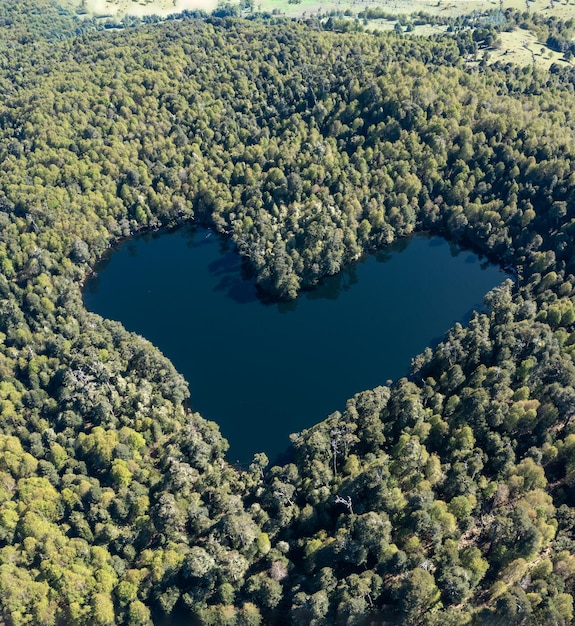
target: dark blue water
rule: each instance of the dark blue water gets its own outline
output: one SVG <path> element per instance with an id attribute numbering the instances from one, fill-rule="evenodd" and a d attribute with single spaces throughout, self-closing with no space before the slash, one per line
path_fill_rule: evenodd
<path id="1" fill-rule="evenodd" d="M 439 238 L 419 236 L 394 244 L 384 253 L 368 256 L 289 304 L 262 304 L 253 281 L 246 279 L 240 258 L 229 245 L 210 231 L 185 227 L 173 232 L 138 237 L 124 244 L 98 268 L 98 276 L 87 283 L 84 295 L 86 308 L 105 317 L 121 321 L 125 327 L 150 339 L 189 381 L 192 409 L 217 422 L 230 444 L 229 461 L 249 462 L 254 453 L 264 451 L 272 459 L 289 446 L 288 435 L 313 425 L 335 410 L 342 410 L 351 395 L 407 374 L 411 358 L 442 336 L 457 321 L 466 321 L 472 309 L 480 307 L 485 294 L 506 277 L 496 266 L 482 262 L 472 253 L 455 248 Z"/>

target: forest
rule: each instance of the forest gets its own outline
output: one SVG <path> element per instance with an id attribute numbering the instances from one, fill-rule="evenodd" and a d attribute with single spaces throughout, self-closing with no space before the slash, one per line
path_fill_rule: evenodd
<path id="1" fill-rule="evenodd" d="M 170 623 L 255 624 L 568 625 L 574 621 L 575 557 L 575 71 L 569 65 L 540 68 L 486 63 L 481 47 L 500 30 L 528 22 L 558 42 L 571 41 L 573 24 L 509 12 L 499 15 L 497 28 L 478 22 L 444 35 L 418 39 L 401 33 L 338 32 L 337 25 L 259 17 L 188 17 L 112 31 L 81 24 L 46 0 L 5 1 L 0 8 L 0 623 L 12 626 L 93 625 Z M 187 383 L 153 344 L 84 309 L 80 288 L 95 264 L 115 243 L 139 232 L 186 222 L 209 225 L 233 243 L 269 297 L 289 299 L 361 256 L 417 231 L 429 231 L 478 251 L 513 272 L 515 279 L 486 294 L 484 311 L 450 329 L 437 346 L 413 357 L 410 376 L 355 395 L 341 410 L 292 437 L 293 459 L 273 468 L 264 454 L 256 454 L 247 470 L 230 465 L 218 426 L 189 410 Z"/>

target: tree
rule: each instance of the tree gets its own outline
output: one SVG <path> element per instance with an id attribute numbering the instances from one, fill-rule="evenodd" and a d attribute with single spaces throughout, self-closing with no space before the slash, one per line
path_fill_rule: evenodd
<path id="1" fill-rule="evenodd" d="M 400 608 L 406 619 L 413 623 L 417 623 L 421 620 L 423 613 L 436 604 L 439 600 L 440 594 L 432 574 L 421 568 L 412 570 L 401 584 L 399 594 Z"/>

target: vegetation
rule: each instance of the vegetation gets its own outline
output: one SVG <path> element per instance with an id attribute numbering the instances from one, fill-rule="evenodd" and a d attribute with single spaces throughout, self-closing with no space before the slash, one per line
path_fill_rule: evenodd
<path id="1" fill-rule="evenodd" d="M 92 19 L 76 19 L 74 9 L 65 3 L 54 0 L 7 0 L 0 5 L 0 28 L 2 32 L 2 39 L 0 43 L 0 50 L 14 45 L 31 43 L 40 38 L 50 41 L 64 40 L 96 28 L 98 24 Z"/>
<path id="2" fill-rule="evenodd" d="M 0 616 L 5 624 L 148 624 L 153 617 L 186 607 L 200 624 L 568 624 L 573 622 L 575 498 L 575 307 L 575 148 L 573 72 L 556 66 L 547 74 L 534 67 L 488 66 L 476 55 L 482 35 L 469 30 L 430 40 L 379 34 L 321 32 L 302 23 L 209 18 L 145 25 L 122 32 L 91 32 L 54 43 L 36 33 L 33 41 L 7 35 L 0 68 L 0 475 Z M 208 223 L 233 241 L 267 292 L 288 299 L 362 254 L 422 228 L 441 233 L 515 269 L 517 277 L 486 296 L 487 311 L 450 330 L 438 347 L 414 358 L 411 377 L 356 395 L 342 412 L 293 437 L 294 461 L 269 469 L 265 455 L 257 455 L 247 472 L 225 462 L 227 444 L 214 424 L 186 411 L 187 384 L 152 344 L 83 309 L 80 288 L 93 263 L 115 242 L 138 231 L 189 221 Z"/>

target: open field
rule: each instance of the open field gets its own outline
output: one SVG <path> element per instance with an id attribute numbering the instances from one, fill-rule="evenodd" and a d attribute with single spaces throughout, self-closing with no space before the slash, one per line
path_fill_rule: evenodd
<path id="1" fill-rule="evenodd" d="M 481 13 L 499 8 L 536 13 L 544 17 L 554 16 L 563 20 L 575 19 L 575 0 L 562 0 L 555 2 L 548 0 L 505 0 L 501 2 L 494 0 L 302 0 L 295 4 L 296 0 L 254 0 L 254 10 L 272 13 L 294 18 L 332 14 L 345 15 L 352 19 L 368 8 L 379 8 L 388 13 L 391 19 L 370 20 L 365 27 L 372 29 L 393 29 L 396 24 L 392 16 L 406 16 L 422 12 L 434 16 L 453 18 L 468 15 L 474 12 Z M 217 7 L 218 0 L 68 0 L 76 5 L 83 13 L 98 17 L 108 17 L 120 20 L 126 15 L 144 16 L 149 15 L 165 16 L 185 10 L 201 9 L 210 12 Z M 554 63 L 568 63 L 561 54 L 549 49 L 544 43 L 538 42 L 534 33 L 520 29 L 501 33 L 497 47 L 486 51 L 488 63 L 499 61 L 514 63 L 523 66 L 535 63 L 538 67 L 548 68 Z M 413 35 L 428 35 L 446 30 L 445 26 L 424 25 L 415 25 Z M 232 5 L 239 0 L 231 0 Z"/>
<path id="2" fill-rule="evenodd" d="M 512 32 L 505 32 L 500 34 L 500 46 L 496 49 L 488 51 L 489 62 L 512 62 L 521 66 L 525 66 L 533 63 L 537 66 L 547 69 L 554 63 L 563 64 L 569 64 L 564 58 L 563 54 L 554 51 L 543 44 L 539 43 L 534 35 L 527 31 L 518 29 Z"/>
<path id="3" fill-rule="evenodd" d="M 283 14 L 292 17 L 298 17 L 319 12 L 326 13 L 333 11 L 344 12 L 347 8 L 355 15 L 370 7 L 382 9 L 392 15 L 408 15 L 421 12 L 434 16 L 447 17 L 453 18 L 470 14 L 474 12 L 483 12 L 500 8 L 504 10 L 510 8 L 520 11 L 525 11 L 528 4 L 530 13 L 537 13 L 544 16 L 555 16 L 562 19 L 575 18 L 575 0 L 565 0 L 550 4 L 549 0 L 504 0 L 501 4 L 496 0 L 319 0 L 303 0 L 298 4 L 290 4 L 288 0 L 256 0 L 256 8 L 266 11 L 278 10 Z"/>
<path id="4" fill-rule="evenodd" d="M 217 0 L 85 0 L 82 2 L 76 2 L 77 6 L 82 6 L 84 11 L 89 15 L 97 16 L 112 16 L 121 18 L 127 15 L 132 15 L 141 17 L 149 15 L 156 15 L 164 17 L 170 14 L 177 13 L 187 10 L 199 9 L 210 12 L 216 8 L 217 4 Z"/>
<path id="5" fill-rule="evenodd" d="M 254 8 L 259 11 L 275 12 L 290 17 L 308 16 L 318 12 L 324 14 L 334 11 L 344 13 L 347 9 L 354 15 L 371 7 L 378 7 L 390 14 L 399 15 L 407 15 L 420 12 L 443 17 L 457 17 L 475 12 L 482 12 L 499 8 L 501 4 L 496 0 L 303 0 L 299 2 L 285 0 L 254 0 Z M 147 15 L 151 14 L 164 15 L 179 12 L 186 9 L 202 9 L 210 12 L 217 4 L 217 0 L 69 0 L 78 6 L 82 5 L 90 15 Z M 524 12 L 529 5 L 529 11 L 546 16 L 553 15 L 562 19 L 575 18 L 575 0 L 564 0 L 552 3 L 548 0 L 503 0 L 501 5 L 504 10 L 510 8 Z M 233 5 L 238 0 L 231 0 Z"/>

